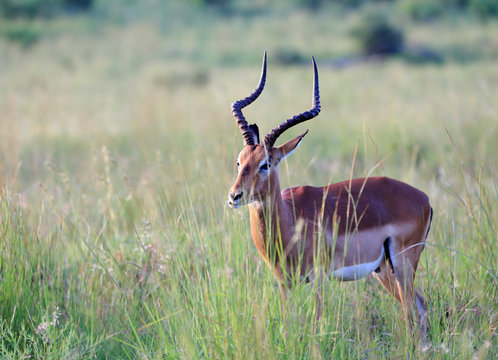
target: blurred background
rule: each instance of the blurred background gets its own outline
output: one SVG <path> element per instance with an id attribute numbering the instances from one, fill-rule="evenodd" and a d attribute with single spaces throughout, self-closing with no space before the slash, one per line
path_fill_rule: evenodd
<path id="1" fill-rule="evenodd" d="M 310 166 L 293 181 L 320 184 L 349 176 L 352 154 L 362 138 L 355 175 L 363 176 L 382 159 L 393 156 L 393 161 L 385 163 L 392 175 L 410 182 L 423 165 L 432 177 L 452 172 L 447 152 L 456 146 L 479 155 L 470 162 L 495 162 L 497 129 L 495 96 L 498 84 L 498 2 L 491 0 L 360 0 L 348 1 L 330 0 L 256 1 L 234 0 L 144 1 L 80 0 L 0 0 L 0 140 L 1 144 L 0 171 L 4 183 L 17 184 L 23 198 L 29 198 L 49 176 L 72 173 L 66 183 L 73 191 L 93 186 L 95 178 L 103 178 L 98 162 L 103 146 L 113 153 L 127 175 L 128 187 L 138 190 L 148 164 L 159 156 L 170 164 L 183 164 L 181 180 L 202 172 L 201 163 L 212 157 L 223 161 L 213 162 L 217 176 L 227 176 L 219 182 L 220 198 L 231 181 L 234 159 L 240 148 L 240 135 L 229 111 L 229 103 L 246 96 L 257 84 L 263 51 L 268 50 L 269 72 L 265 95 L 246 110 L 248 121 L 258 123 L 263 134 L 288 117 L 310 107 L 312 75 L 310 58 L 313 54 L 319 64 L 323 112 L 319 118 L 303 126 L 313 129 L 308 137 L 314 146 L 295 159 Z M 302 130 L 291 129 L 289 137 Z M 194 189 L 203 186 L 193 182 Z"/>
<path id="2" fill-rule="evenodd" d="M 262 135 L 287 118 L 310 108 L 312 91 L 312 54 L 319 66 L 322 111 L 317 118 L 288 130 L 279 143 L 310 129 L 298 151 L 279 167 L 282 187 L 306 184 L 319 186 L 356 176 L 387 175 L 409 183 L 429 194 L 435 215 L 429 241 L 437 244 L 423 252 L 417 283 L 430 300 L 432 355 L 455 358 L 495 358 L 496 320 L 496 247 L 498 150 L 498 0 L 81 0 L 0 0 L 0 245 L 0 356 L 7 358 L 70 358 L 75 356 L 127 358 L 183 357 L 234 358 L 243 353 L 249 358 L 274 358 L 286 353 L 291 358 L 315 358 L 309 350 L 315 332 L 297 317 L 286 332 L 266 321 L 282 316 L 270 272 L 263 266 L 250 240 L 247 208 L 234 211 L 225 206 L 226 194 L 236 175 L 235 161 L 243 140 L 228 107 L 230 103 L 248 95 L 257 86 L 263 52 L 268 51 L 268 79 L 263 95 L 243 112 L 250 123 L 257 122 Z M 414 347 L 410 335 L 400 338 L 389 297 L 380 295 L 377 284 L 350 286 L 333 284 L 328 306 L 343 312 L 324 315 L 321 341 L 324 358 L 404 358 Z M 312 295 L 304 286 L 296 291 L 304 316 L 313 317 Z"/>
<path id="3" fill-rule="evenodd" d="M 314 153 L 350 157 L 356 144 L 356 139 L 361 133 L 386 137 L 389 141 L 370 136 L 380 158 L 400 147 L 432 163 L 433 171 L 439 161 L 429 149 L 439 145 L 446 125 L 465 148 L 474 148 L 496 137 L 495 105 L 491 94 L 497 83 L 498 35 L 498 2 L 491 0 L 360 0 L 348 1 L 330 0 L 254 1 L 234 0 L 144 1 L 80 0 L 0 0 L 0 91 L 2 160 L 0 170 L 4 177 L 29 182 L 33 180 L 32 171 L 45 172 L 48 164 L 74 166 L 86 161 L 83 154 L 112 142 L 122 151 L 129 151 L 136 142 L 144 151 L 169 150 L 191 147 L 209 152 L 222 151 L 232 155 L 239 145 L 238 134 L 227 109 L 231 102 L 247 95 L 257 82 L 262 54 L 267 49 L 269 56 L 269 85 L 259 103 L 248 109 L 249 121 L 258 121 L 263 133 L 287 117 L 308 107 L 311 82 L 310 56 L 314 54 L 320 67 L 323 103 L 322 117 L 312 126 L 325 127 L 325 132 L 317 131 L 318 147 Z M 459 97 L 466 91 L 473 108 L 463 104 Z"/>

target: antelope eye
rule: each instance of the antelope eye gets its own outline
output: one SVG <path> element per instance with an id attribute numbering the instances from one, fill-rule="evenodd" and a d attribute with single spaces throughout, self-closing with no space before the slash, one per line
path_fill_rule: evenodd
<path id="1" fill-rule="evenodd" d="M 237 167 L 241 166 L 239 165 L 241 164 L 237 161 L 236 165 L 237 163 Z"/>
<path id="2" fill-rule="evenodd" d="M 264 163 L 264 164 L 260 166 L 260 170 L 265 171 L 267 171 L 269 169 L 270 165 L 268 163 Z"/>

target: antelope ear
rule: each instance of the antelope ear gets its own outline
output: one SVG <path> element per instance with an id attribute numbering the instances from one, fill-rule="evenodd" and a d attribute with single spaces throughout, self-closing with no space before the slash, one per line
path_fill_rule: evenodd
<path id="1" fill-rule="evenodd" d="M 277 150 L 277 154 L 278 162 L 279 162 L 287 157 L 293 153 L 297 148 L 300 144 L 305 135 L 309 132 L 308 131 L 307 129 L 306 132 L 300 135 L 276 148 Z"/>

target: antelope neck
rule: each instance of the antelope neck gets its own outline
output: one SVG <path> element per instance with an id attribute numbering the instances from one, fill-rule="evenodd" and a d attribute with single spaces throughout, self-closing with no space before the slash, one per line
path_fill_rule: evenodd
<path id="1" fill-rule="evenodd" d="M 250 214 L 250 220 L 252 237 L 258 251 L 268 265 L 272 265 L 268 257 L 270 248 L 277 243 L 284 249 L 288 248 L 287 240 L 292 238 L 292 233 L 294 229 L 294 222 L 289 205 L 282 199 L 278 177 L 269 183 L 269 188 L 268 195 L 265 199 L 249 204 Z M 280 240 L 283 243 L 279 244 Z"/>

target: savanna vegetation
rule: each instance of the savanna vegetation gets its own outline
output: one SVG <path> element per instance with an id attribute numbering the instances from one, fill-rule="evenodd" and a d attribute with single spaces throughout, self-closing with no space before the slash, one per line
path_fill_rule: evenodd
<path id="1" fill-rule="evenodd" d="M 22 6 L 40 1 L 0 1 L 0 173 L 0 358 L 5 359 L 224 359 L 365 359 L 404 358 L 461 359 L 497 359 L 498 101 L 498 24 L 492 3 L 484 0 L 355 2 L 315 1 L 110 1 L 53 1 L 49 7 L 23 14 Z M 225 204 L 227 192 L 236 175 L 235 160 L 243 142 L 228 107 L 231 102 L 247 95 L 256 86 L 263 50 L 268 50 L 269 72 L 265 93 L 244 113 L 250 122 L 257 122 L 263 132 L 310 106 L 312 85 L 311 54 L 318 60 L 321 84 L 322 113 L 316 118 L 287 132 L 280 142 L 311 129 L 297 152 L 279 167 L 282 187 L 302 184 L 323 185 L 357 176 L 386 175 L 410 183 L 429 194 L 435 217 L 415 282 L 429 300 L 429 346 L 423 350 L 405 326 L 400 305 L 371 278 L 353 283 L 325 282 L 324 316 L 314 325 L 314 284 L 299 284 L 291 291 L 294 312 L 284 319 L 274 278 L 260 259 L 250 239 L 247 209 L 231 210 Z M 367 37 L 378 27 L 397 41 L 396 52 L 366 51 Z"/>

